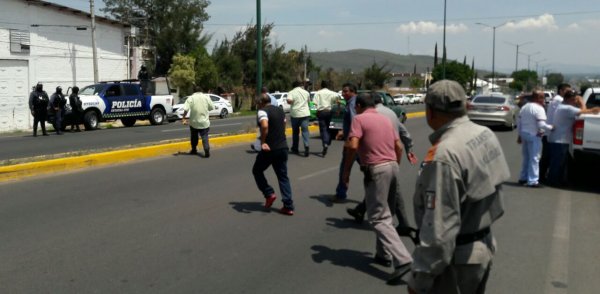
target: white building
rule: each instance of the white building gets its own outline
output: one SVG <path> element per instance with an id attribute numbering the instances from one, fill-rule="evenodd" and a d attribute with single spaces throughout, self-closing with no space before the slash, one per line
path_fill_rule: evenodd
<path id="1" fill-rule="evenodd" d="M 93 68 L 91 30 L 91 18 L 89 13 L 40 0 L 1 0 L 0 19 L 0 132 L 32 128 L 33 120 L 28 107 L 28 96 L 33 86 L 39 82 L 44 83 L 44 90 L 50 95 L 54 92 L 56 87 L 60 85 L 65 93 L 68 87 L 76 85 L 82 87 L 93 83 L 94 79 Z M 102 81 L 127 79 L 129 67 L 126 37 L 130 31 L 129 26 L 103 17 L 96 17 L 96 32 L 99 80 Z"/>

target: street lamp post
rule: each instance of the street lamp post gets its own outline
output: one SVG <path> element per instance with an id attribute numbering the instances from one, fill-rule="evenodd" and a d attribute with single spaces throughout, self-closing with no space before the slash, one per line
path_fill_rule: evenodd
<path id="1" fill-rule="evenodd" d="M 531 56 L 534 56 L 541 53 L 542 52 L 538 51 L 537 52 L 529 54 L 523 52 L 522 54 L 526 55 L 528 58 L 528 71 L 530 71 L 530 64 Z"/>
<path id="2" fill-rule="evenodd" d="M 534 41 L 530 41 L 519 44 L 516 44 L 508 42 L 504 42 L 506 43 L 513 46 L 516 46 L 516 60 L 515 71 L 518 71 L 518 66 L 519 48 L 521 46 L 523 46 L 534 43 L 532 42 Z"/>
<path id="3" fill-rule="evenodd" d="M 442 65 L 443 72 L 442 75 L 442 79 L 445 79 L 446 73 L 446 55 L 445 57 L 446 49 L 446 6 L 447 8 L 446 2 L 448 1 L 444 0 L 444 14 L 443 33 L 443 47 L 442 52 L 443 50 Z"/>
<path id="4" fill-rule="evenodd" d="M 256 0 L 257 14 L 257 41 L 256 39 L 257 47 L 257 63 L 256 84 L 257 88 L 256 89 L 257 96 L 261 94 L 262 82 L 262 38 L 261 15 L 261 0 Z"/>
<path id="5" fill-rule="evenodd" d="M 492 62 L 492 91 L 495 84 L 495 33 L 496 29 L 501 27 L 507 24 L 510 21 L 508 21 L 498 25 L 494 26 L 478 22 L 476 24 L 491 28 L 492 28 L 493 32 L 493 43 Z"/>

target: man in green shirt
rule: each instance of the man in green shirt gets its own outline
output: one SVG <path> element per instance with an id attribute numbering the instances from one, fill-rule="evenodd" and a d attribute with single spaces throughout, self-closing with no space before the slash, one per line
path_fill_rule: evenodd
<path id="1" fill-rule="evenodd" d="M 287 101 L 291 106 L 290 112 L 292 128 L 292 143 L 291 152 L 295 154 L 299 154 L 298 144 L 299 146 L 299 130 L 301 127 L 304 146 L 304 156 L 308 158 L 309 152 L 309 133 L 308 126 L 310 114 L 308 103 L 311 95 L 305 90 L 304 90 L 300 81 L 295 81 L 293 84 L 294 89 L 289 92 L 288 95 Z"/>
<path id="2" fill-rule="evenodd" d="M 200 92 L 196 92 L 187 98 L 183 108 L 184 110 L 182 122 L 185 126 L 189 124 L 190 130 L 191 149 L 190 154 L 197 154 L 198 136 L 199 134 L 202 139 L 202 143 L 205 153 L 207 159 L 210 155 L 210 149 L 208 136 L 210 124 L 209 115 L 209 111 L 215 109 L 213 102 L 209 96 Z M 187 115 L 189 112 L 189 118 Z"/>

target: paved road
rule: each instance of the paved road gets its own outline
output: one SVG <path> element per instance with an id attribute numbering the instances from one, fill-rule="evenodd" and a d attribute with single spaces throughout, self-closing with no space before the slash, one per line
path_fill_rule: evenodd
<path id="1" fill-rule="evenodd" d="M 138 125 L 128 128 L 119 128 L 103 129 L 90 132 L 74 133 L 66 132 L 64 136 L 59 136 L 52 134 L 48 137 L 32 137 L 30 132 L 19 135 L 0 136 L 0 160 L 14 159 L 86 150 L 94 150 L 134 145 L 169 140 L 189 138 L 189 127 L 182 125 L 180 121 L 158 126 L 144 125 Z M 233 117 L 225 119 L 214 119 L 211 123 L 211 135 L 246 132 L 255 128 L 255 119 L 252 115 L 244 117 Z M 405 106 L 407 112 L 415 112 L 424 110 L 423 104 Z"/>
<path id="2" fill-rule="evenodd" d="M 254 157 L 245 146 L 215 149 L 210 159 L 188 156 L 170 156 L 110 167 L 0 184 L 0 293 L 397 293 L 405 288 L 385 286 L 389 270 L 370 263 L 374 246 L 374 235 L 367 225 L 357 225 L 348 219 L 345 209 L 361 199 L 361 175 L 355 167 L 351 180 L 350 203 L 332 205 L 324 198 L 334 190 L 342 143 L 336 141 L 325 159 L 314 154 L 307 158 L 290 156 L 289 169 L 298 213 L 292 217 L 262 211 L 262 199 L 255 186 L 250 172 Z M 494 227 L 499 249 L 490 280 L 488 293 L 596 293 L 600 285 L 600 245 L 600 190 L 578 191 L 551 189 L 528 189 L 509 183 L 505 185 L 506 214 Z M 520 159 L 515 132 L 498 131 L 515 181 Z M 429 145 L 426 138 L 430 132 L 421 118 L 408 121 L 407 126 L 414 135 L 417 154 L 422 158 Z M 413 192 L 417 169 L 403 162 L 403 194 L 409 199 Z M 318 151 L 318 139 L 312 139 L 312 150 Z M 282 205 L 278 200 L 273 207 L 278 208 Z M 270 181 L 276 180 L 271 172 Z"/>

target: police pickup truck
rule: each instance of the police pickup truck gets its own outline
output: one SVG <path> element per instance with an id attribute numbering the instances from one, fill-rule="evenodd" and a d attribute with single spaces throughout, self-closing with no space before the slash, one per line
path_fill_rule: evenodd
<path id="1" fill-rule="evenodd" d="M 595 160 L 595 162 L 600 162 L 600 114 L 582 114 L 576 119 L 573 129 L 573 139 L 570 145 L 569 152 L 570 154 L 569 163 L 567 167 L 567 172 L 569 176 L 569 182 L 575 182 L 579 181 L 585 176 L 584 172 L 594 170 L 590 168 L 588 170 L 583 166 Z M 588 88 L 583 95 L 583 102 L 587 108 L 600 107 L 600 88 Z"/>
<path id="2" fill-rule="evenodd" d="M 140 84 L 133 81 L 125 81 L 123 82 L 105 82 L 87 86 L 81 89 L 79 93 L 83 111 L 82 120 L 86 130 L 93 130 L 98 128 L 98 124 L 103 121 L 120 119 L 123 125 L 127 127 L 133 126 L 137 120 L 150 120 L 151 124 L 155 125 L 159 125 L 165 122 L 167 113 L 172 113 L 173 95 L 147 95 L 142 92 Z M 64 125 L 70 124 L 69 120 L 74 118 L 68 116 Z"/>

